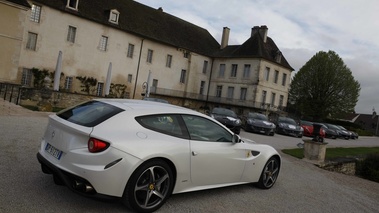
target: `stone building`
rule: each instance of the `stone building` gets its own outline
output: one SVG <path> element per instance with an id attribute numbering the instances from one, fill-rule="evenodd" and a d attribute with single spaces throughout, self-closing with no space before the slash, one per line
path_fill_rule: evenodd
<path id="1" fill-rule="evenodd" d="M 59 91 L 73 93 L 84 93 L 102 97 L 112 95 L 124 98 L 140 99 L 147 95 L 166 99 L 171 103 L 195 109 L 222 106 L 234 109 L 240 114 L 250 111 L 256 111 L 281 113 L 287 105 L 288 93 L 292 68 L 268 34 L 267 26 L 256 26 L 251 29 L 251 36 L 241 45 L 228 45 L 230 28 L 224 27 L 221 44 L 205 29 L 164 12 L 162 8 L 155 9 L 131 0 L 115 0 L 111 1 L 95 0 L 34 0 L 29 2 L 30 6 L 18 3 L 18 16 L 0 12 L 1 18 L 13 23 L 3 22 L 1 28 L 4 32 L 0 34 L 1 42 L 18 51 L 12 57 L 2 58 L 9 55 L 7 51 L 0 51 L 1 63 L 11 64 L 11 67 L 0 67 L 0 81 L 28 86 L 33 86 L 33 69 L 46 70 L 52 73 L 56 72 L 58 53 L 62 53 L 59 87 Z M 22 1 L 0 1 L 0 9 L 8 11 L 9 4 Z M 5 36 L 12 33 L 19 39 L 11 44 Z M 4 28 L 4 24 L 11 24 L 18 32 L 13 32 Z M 110 94 L 106 94 L 107 89 L 107 75 L 112 84 Z M 89 79 L 91 84 L 84 90 L 85 84 Z M 111 63 L 111 76 L 107 74 Z"/>

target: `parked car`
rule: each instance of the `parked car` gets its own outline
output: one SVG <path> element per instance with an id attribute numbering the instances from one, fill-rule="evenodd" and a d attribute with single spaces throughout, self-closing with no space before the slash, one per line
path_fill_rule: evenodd
<path id="1" fill-rule="evenodd" d="M 259 188 L 268 189 L 274 185 L 278 177 L 281 166 L 281 157 L 275 149 L 268 145 L 258 144 L 241 138 L 216 120 L 199 112 L 177 106 L 154 102 L 148 102 L 141 100 L 119 99 L 95 99 L 49 116 L 48 123 L 37 156 L 44 173 L 53 175 L 55 183 L 65 185 L 72 190 L 80 194 L 95 197 L 118 197 L 135 212 L 150 212 L 158 210 L 172 194 L 229 186 L 238 184 L 255 183 Z"/>
<path id="2" fill-rule="evenodd" d="M 229 109 L 218 107 L 217 108 L 213 108 L 213 109 L 210 114 L 211 117 L 217 120 L 223 124 L 235 133 L 238 134 L 240 133 L 240 128 L 241 130 L 242 123 L 240 119 L 235 112 Z"/>
<path id="3" fill-rule="evenodd" d="M 303 135 L 303 128 L 295 122 L 295 120 L 291 118 L 287 117 L 278 117 L 278 119 L 276 125 L 276 133 L 281 134 L 293 136 L 301 138 Z"/>
<path id="4" fill-rule="evenodd" d="M 315 123 L 309 121 L 301 120 L 300 122 L 300 126 L 302 127 L 304 131 L 303 130 L 303 135 L 309 137 L 314 137 L 313 132 L 314 128 L 313 124 Z M 319 135 L 320 137 L 325 138 L 325 130 L 322 128 L 320 128 Z"/>
<path id="5" fill-rule="evenodd" d="M 358 139 L 359 136 L 358 133 L 357 133 L 353 131 L 348 130 L 344 127 L 339 125 L 335 125 L 338 127 L 342 130 L 346 131 L 350 133 L 350 139 Z"/>
<path id="6" fill-rule="evenodd" d="M 332 129 L 327 126 L 323 123 L 322 124 L 322 129 L 324 129 L 325 133 L 325 137 L 328 138 L 335 139 L 339 137 L 339 136 L 338 132 L 334 129 Z"/>
<path id="7" fill-rule="evenodd" d="M 274 136 L 275 134 L 275 124 L 269 121 L 266 115 L 259 113 L 250 112 L 245 116 L 244 116 L 242 120 L 243 126 L 245 131 L 258 133 L 262 133 L 268 135 Z"/>
<path id="8" fill-rule="evenodd" d="M 334 131 L 337 132 L 338 136 L 338 138 L 343 138 L 347 140 L 350 139 L 351 136 L 349 132 L 341 129 L 335 125 L 327 123 L 324 123 L 324 125 L 328 127 L 330 129 L 336 130 Z"/>

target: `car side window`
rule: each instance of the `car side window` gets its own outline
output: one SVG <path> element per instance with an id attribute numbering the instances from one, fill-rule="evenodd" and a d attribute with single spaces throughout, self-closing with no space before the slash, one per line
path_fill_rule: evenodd
<path id="1" fill-rule="evenodd" d="M 179 115 L 157 114 L 159 115 L 152 115 L 136 117 L 137 122 L 139 123 L 146 128 L 155 131 L 174 136 L 184 138 L 188 138 L 184 132 L 180 120 L 181 119 Z"/>
<path id="2" fill-rule="evenodd" d="M 189 115 L 182 115 L 184 121 L 187 127 L 190 137 L 191 140 L 205 141 L 212 142 L 232 142 L 232 139 L 233 135 L 228 131 L 227 130 L 211 120 L 199 116 Z"/>

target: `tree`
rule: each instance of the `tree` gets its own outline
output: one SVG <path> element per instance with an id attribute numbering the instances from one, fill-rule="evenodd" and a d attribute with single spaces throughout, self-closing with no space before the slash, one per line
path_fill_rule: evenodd
<path id="1" fill-rule="evenodd" d="M 304 116 L 312 117 L 315 120 L 322 120 L 330 115 L 333 116 L 343 113 L 353 112 L 359 96 L 360 88 L 359 82 L 355 80 L 350 69 L 346 66 L 341 58 L 333 51 L 326 52 L 320 51 L 309 60 L 298 72 L 293 78 L 289 92 L 289 99 L 296 104 L 296 110 Z"/>

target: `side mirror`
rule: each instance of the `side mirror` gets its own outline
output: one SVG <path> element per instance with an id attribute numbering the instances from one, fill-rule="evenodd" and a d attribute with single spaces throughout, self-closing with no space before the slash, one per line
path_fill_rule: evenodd
<path id="1" fill-rule="evenodd" d="M 235 143 L 240 143 L 241 141 L 241 139 L 239 135 L 238 134 L 234 134 L 232 138 L 232 142 Z"/>

